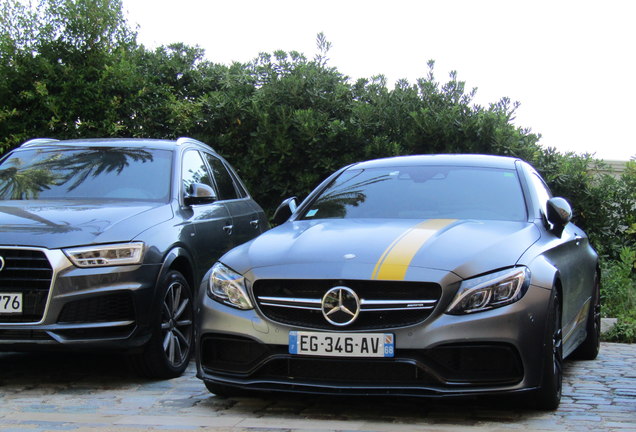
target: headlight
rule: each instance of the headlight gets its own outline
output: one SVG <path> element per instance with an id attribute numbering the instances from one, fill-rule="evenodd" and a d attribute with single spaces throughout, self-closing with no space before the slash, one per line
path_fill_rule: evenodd
<path id="1" fill-rule="evenodd" d="M 241 309 L 252 309 L 253 306 L 248 296 L 243 276 L 237 273 L 220 263 L 216 263 L 213 267 L 209 278 L 208 289 L 208 293 L 211 298 L 234 307 Z"/>
<path id="2" fill-rule="evenodd" d="M 64 252 L 76 266 L 85 268 L 88 267 L 96 267 L 126 265 L 140 264 L 143 257 L 143 243 L 132 243 L 105 245 L 99 245 L 79 248 L 65 249 Z"/>
<path id="3" fill-rule="evenodd" d="M 455 298 L 446 312 L 449 314 L 467 314 L 491 309 L 507 305 L 517 301 L 523 297 L 530 283 L 530 273 L 528 268 L 519 268 L 509 269 L 466 280 L 462 282 Z"/>

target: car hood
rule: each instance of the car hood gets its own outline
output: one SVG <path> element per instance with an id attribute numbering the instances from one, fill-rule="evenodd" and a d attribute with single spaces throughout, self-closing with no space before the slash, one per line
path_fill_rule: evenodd
<path id="1" fill-rule="evenodd" d="M 224 263 L 240 273 L 255 272 L 261 277 L 302 277 L 374 279 L 387 280 L 419 280 L 418 269 L 438 270 L 455 273 L 462 279 L 497 269 L 515 265 L 524 251 L 540 238 L 539 231 L 534 224 L 526 222 L 433 219 L 424 221 L 406 220 L 360 219 L 327 219 L 316 221 L 290 221 L 265 233 L 253 241 L 231 251 L 221 259 Z"/>
<path id="2" fill-rule="evenodd" d="M 164 203 L 132 202 L 128 203 L 104 201 L 86 202 L 79 203 L 75 201 L 5 201 L 0 204 L 0 245 L 41 247 L 51 249 L 91 244 L 130 241 L 146 229 L 172 217 L 172 211 L 169 205 Z"/>

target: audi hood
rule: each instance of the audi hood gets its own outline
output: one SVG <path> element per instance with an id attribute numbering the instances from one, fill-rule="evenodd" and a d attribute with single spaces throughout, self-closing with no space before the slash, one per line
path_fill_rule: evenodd
<path id="1" fill-rule="evenodd" d="M 221 258 L 221 262 L 242 274 L 251 272 L 260 278 L 274 277 L 339 279 L 419 280 L 418 270 L 423 269 L 453 272 L 462 279 L 490 271 L 515 265 L 521 256 L 541 235 L 533 223 L 526 222 L 438 219 L 420 220 L 370 219 L 324 219 L 308 221 L 289 221 L 265 233 L 251 242 L 234 249 Z"/>
<path id="2" fill-rule="evenodd" d="M 0 207 L 0 234 L 2 244 L 41 247 L 52 249 L 91 244 L 130 241 L 147 229 L 172 217 L 172 210 L 166 203 L 136 202 L 125 203 L 105 202 L 40 201 L 5 201 Z"/>

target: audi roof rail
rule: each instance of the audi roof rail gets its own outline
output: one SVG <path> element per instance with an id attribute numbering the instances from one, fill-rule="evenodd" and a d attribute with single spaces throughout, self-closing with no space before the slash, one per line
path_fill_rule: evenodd
<path id="1" fill-rule="evenodd" d="M 211 146 L 207 144 L 193 138 L 187 137 L 178 137 L 176 141 L 177 146 L 180 146 L 187 143 L 194 143 L 206 146 L 207 147 L 212 148 Z"/>
<path id="2" fill-rule="evenodd" d="M 56 142 L 60 141 L 58 139 L 48 138 L 35 138 L 27 141 L 23 143 L 20 147 L 28 147 L 49 143 Z"/>

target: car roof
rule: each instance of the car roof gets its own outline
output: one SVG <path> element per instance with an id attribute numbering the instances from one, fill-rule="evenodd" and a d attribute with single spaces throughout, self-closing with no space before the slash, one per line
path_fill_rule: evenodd
<path id="1" fill-rule="evenodd" d="M 460 166 L 483 167 L 495 168 L 514 169 L 516 163 L 522 159 L 512 157 L 476 154 L 436 154 L 434 155 L 423 155 L 401 156 L 371 160 L 354 164 L 349 167 L 359 169 L 404 166 L 416 166 L 425 165 L 434 166 L 438 165 L 449 166 Z"/>
<path id="2" fill-rule="evenodd" d="M 147 148 L 172 150 L 186 143 L 199 145 L 212 150 L 212 148 L 206 144 L 191 138 L 182 137 L 175 140 L 161 139 L 137 138 L 98 138 L 76 139 L 65 140 L 43 139 L 36 139 L 30 140 L 21 145 L 19 148 L 40 148 L 45 147 L 49 148 L 64 147 L 120 147 Z"/>

